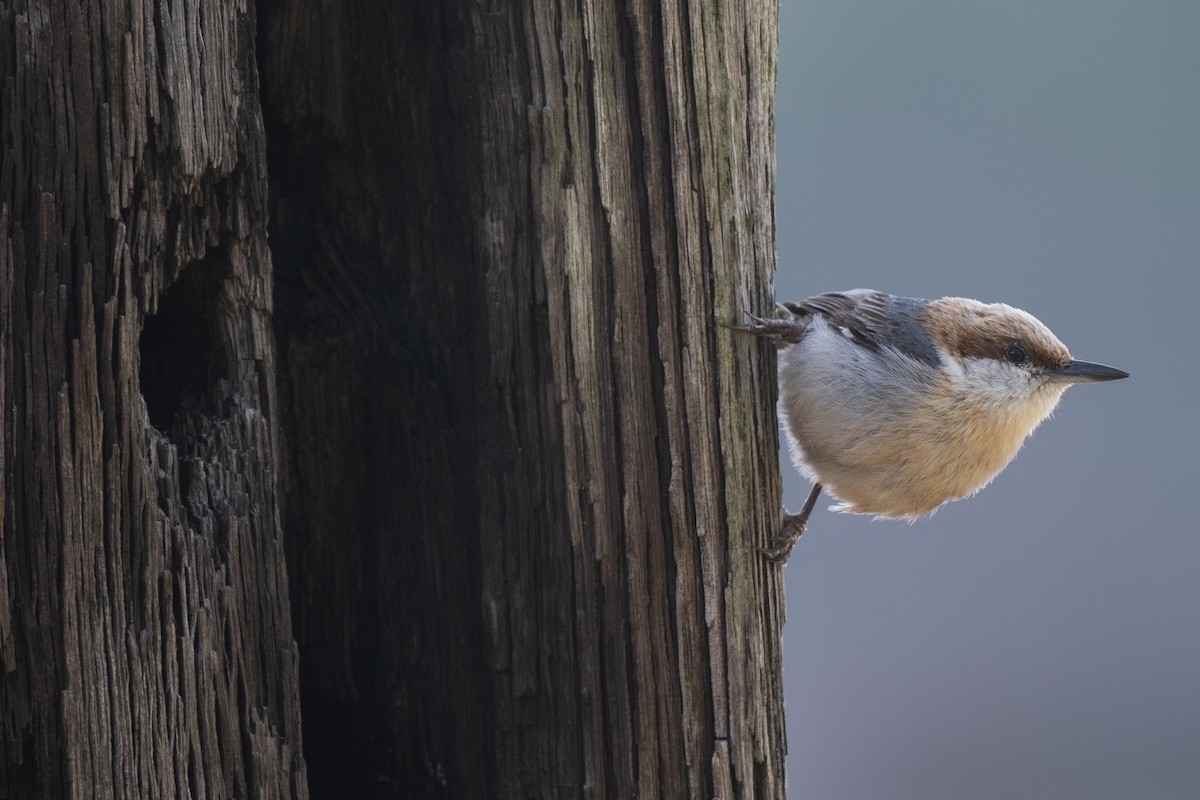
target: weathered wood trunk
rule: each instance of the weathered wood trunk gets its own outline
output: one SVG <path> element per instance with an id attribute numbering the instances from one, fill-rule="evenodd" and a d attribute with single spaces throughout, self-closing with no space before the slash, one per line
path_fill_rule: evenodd
<path id="1" fill-rule="evenodd" d="M 783 604 L 776 572 L 756 554 L 779 512 L 770 353 L 717 324 L 768 307 L 774 248 L 771 113 L 776 35 L 774 4 L 344 3 L 322 7 L 286 0 L 268 18 L 266 68 L 277 200 L 274 234 L 291 454 L 288 531 L 304 681 L 307 750 L 314 794 L 359 773 L 357 792 L 440 797 L 782 797 L 783 724 L 778 644 Z M 369 786 L 380 774 L 397 782 L 385 791 Z M 378 747 L 362 747 L 364 726 Z"/>
<path id="2" fill-rule="evenodd" d="M 377 3 L 110 2 L 0 5 L 0 409 L 0 511 L 0 794 L 16 797 L 307 796 L 338 797 L 783 797 L 783 740 L 779 653 L 782 600 L 778 572 L 756 553 L 779 519 L 770 351 L 718 325 L 767 306 L 773 249 L 771 109 L 776 39 L 774 4 Z M 256 50 L 268 87 L 260 101 Z"/>
<path id="3" fill-rule="evenodd" d="M 13 797 L 305 797 L 296 650 L 291 631 L 281 534 L 270 260 L 266 244 L 265 139 L 259 110 L 253 9 L 234 0 L 172 5 L 131 1 L 110 3 L 22 2 L 0 5 L 0 148 L 0 383 L 3 534 L 0 566 L 0 794 Z"/>

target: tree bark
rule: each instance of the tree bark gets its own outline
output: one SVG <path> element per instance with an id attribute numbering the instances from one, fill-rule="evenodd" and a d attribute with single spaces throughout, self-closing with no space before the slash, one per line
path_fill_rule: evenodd
<path id="1" fill-rule="evenodd" d="M 106 3 L 22 2 L 0 5 L 0 119 L 4 163 L 0 176 L 0 382 L 3 537 L 0 558 L 0 794 L 12 797 L 304 797 L 307 789 L 301 752 L 297 653 L 291 631 L 281 531 L 270 261 L 266 244 L 265 141 L 259 108 L 253 8 L 228 0 L 167 4 L 126 0 Z"/>
<path id="2" fill-rule="evenodd" d="M 344 783 L 346 773 L 395 782 L 379 795 L 446 797 L 782 797 L 784 740 L 778 642 L 783 610 L 778 574 L 756 552 L 779 520 L 772 355 L 718 325 L 769 308 L 773 242 L 772 100 L 776 27 L 774 4 L 344 3 L 323 7 L 287 0 L 269 18 L 267 56 L 275 195 L 276 257 L 292 461 L 287 523 L 301 651 L 310 775 L 315 795 Z M 359 745 L 364 725 L 378 747 Z"/>
<path id="3" fill-rule="evenodd" d="M 178 0 L 51 3 L 0 5 L 0 409 L 0 665 L 0 796 L 39 797 L 357 797 L 784 797 L 779 637 L 783 612 L 779 572 L 757 553 L 780 521 L 771 351 L 720 326 L 768 308 L 774 247 L 772 137 L 777 11 L 772 3 L 340 2 Z"/>

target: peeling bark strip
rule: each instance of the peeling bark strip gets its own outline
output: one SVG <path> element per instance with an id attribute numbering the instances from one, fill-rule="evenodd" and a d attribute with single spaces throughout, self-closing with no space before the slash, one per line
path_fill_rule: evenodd
<path id="1" fill-rule="evenodd" d="M 715 324 L 770 307 L 769 277 L 774 254 L 772 100 L 775 82 L 776 10 L 773 3 L 653 2 L 378 3 L 361 0 L 324 4 L 282 0 L 267 20 L 265 63 L 271 150 L 285 429 L 289 431 L 287 535 L 302 661 L 309 773 L 315 795 L 340 789 L 365 797 L 782 798 L 784 745 L 779 640 L 783 611 L 779 575 L 755 551 L 779 522 L 772 355 Z"/>
<path id="2" fill-rule="evenodd" d="M 0 797 L 306 797 L 307 789 L 300 744 L 298 657 L 291 633 L 279 509 L 271 271 L 266 242 L 265 139 L 259 111 L 253 7 L 237 0 L 22 2 L 0 4 L 0 410 L 0 511 Z"/>

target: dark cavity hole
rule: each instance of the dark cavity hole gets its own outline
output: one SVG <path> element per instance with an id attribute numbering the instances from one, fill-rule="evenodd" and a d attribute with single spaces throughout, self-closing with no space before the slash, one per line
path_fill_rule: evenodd
<path id="1" fill-rule="evenodd" d="M 146 317 L 139 341 L 141 390 L 146 402 L 151 424 L 159 430 L 169 434 L 179 413 L 192 410 L 213 414 L 217 402 L 215 389 L 221 381 L 229 378 L 227 349 L 222 340 L 219 323 L 226 266 L 223 258 L 209 257 L 186 266 L 177 279 L 159 299 L 157 312 Z"/>

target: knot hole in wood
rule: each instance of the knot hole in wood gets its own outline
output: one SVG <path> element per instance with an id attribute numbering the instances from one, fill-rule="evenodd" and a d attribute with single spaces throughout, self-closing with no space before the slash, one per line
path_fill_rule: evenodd
<path id="1" fill-rule="evenodd" d="M 234 351 L 226 333 L 233 326 L 221 324 L 232 315 L 224 285 L 229 273 L 228 253 L 224 247 L 211 248 L 204 258 L 186 265 L 172 285 L 159 297 L 157 311 L 145 318 L 139 341 L 140 368 L 139 377 L 151 424 L 169 438 L 181 412 L 198 412 L 205 415 L 220 415 L 219 387 L 229 382 Z"/>

